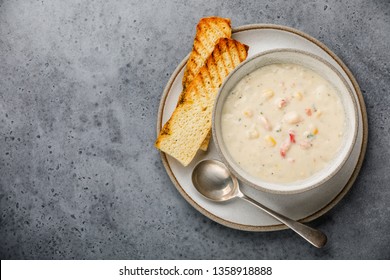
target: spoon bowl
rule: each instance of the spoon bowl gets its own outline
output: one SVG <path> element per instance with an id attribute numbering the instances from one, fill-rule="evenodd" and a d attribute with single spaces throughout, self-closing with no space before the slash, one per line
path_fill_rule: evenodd
<path id="1" fill-rule="evenodd" d="M 212 160 L 206 160 L 197 165 L 193 171 L 192 176 L 192 180 L 194 185 L 200 194 L 213 201 L 220 202 L 229 200 L 237 196 L 237 192 L 239 187 L 237 179 L 230 172 L 223 163 L 218 161 Z"/>
<path id="2" fill-rule="evenodd" d="M 241 192 L 237 178 L 236 178 L 222 162 L 215 160 L 204 160 L 197 164 L 192 173 L 192 181 L 198 192 L 206 198 L 215 202 L 222 202 L 237 198 L 240 198 L 260 208 L 274 218 L 287 226 L 309 242 L 314 246 L 321 249 L 327 242 L 327 238 L 325 234 L 318 230 L 286 217 L 263 205 L 245 194 Z"/>

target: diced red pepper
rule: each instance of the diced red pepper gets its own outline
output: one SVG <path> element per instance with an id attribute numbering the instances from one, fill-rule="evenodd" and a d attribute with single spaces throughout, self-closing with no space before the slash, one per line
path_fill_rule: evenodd
<path id="1" fill-rule="evenodd" d="M 295 136 L 294 132 L 290 131 L 289 134 L 290 138 L 290 142 L 293 143 L 297 142 L 295 140 Z"/>
<path id="2" fill-rule="evenodd" d="M 311 116 L 312 114 L 312 110 L 310 108 L 306 108 L 305 111 L 308 116 Z"/>

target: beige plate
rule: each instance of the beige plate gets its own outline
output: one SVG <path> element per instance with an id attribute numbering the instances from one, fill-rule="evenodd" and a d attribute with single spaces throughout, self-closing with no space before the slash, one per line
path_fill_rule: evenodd
<path id="1" fill-rule="evenodd" d="M 286 195 L 266 193 L 243 185 L 242 189 L 263 204 L 291 218 L 306 222 L 316 219 L 328 211 L 338 203 L 350 189 L 357 176 L 362 164 L 366 150 L 368 133 L 366 109 L 360 89 L 353 75 L 341 60 L 322 43 L 303 32 L 284 26 L 256 24 L 239 27 L 233 31 L 233 38 L 250 46 L 248 57 L 264 51 L 279 48 L 292 48 L 310 52 L 321 57 L 337 68 L 354 90 L 353 94 L 359 107 L 358 135 L 351 162 L 350 172 L 346 178 L 328 188 L 319 188 L 303 193 Z M 226 226 L 242 230 L 255 231 L 269 231 L 285 229 L 286 227 L 253 206 L 238 199 L 227 203 L 214 203 L 202 197 L 195 189 L 191 181 L 191 173 L 194 167 L 200 160 L 213 158 L 220 159 L 213 143 L 211 141 L 208 153 L 200 151 L 190 165 L 185 167 L 169 156 L 161 153 L 162 160 L 167 172 L 173 183 L 183 197 L 196 209 L 211 219 Z M 188 55 L 178 66 L 172 75 L 163 93 L 159 109 L 157 123 L 157 132 L 159 132 L 162 126 L 170 118 L 182 89 L 181 84 L 184 68 Z"/>

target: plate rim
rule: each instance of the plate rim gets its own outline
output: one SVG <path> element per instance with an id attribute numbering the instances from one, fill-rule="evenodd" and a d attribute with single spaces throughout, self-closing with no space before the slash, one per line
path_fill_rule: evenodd
<path id="1" fill-rule="evenodd" d="M 323 43 L 311 36 L 301 31 L 294 28 L 282 25 L 270 24 L 247 24 L 232 29 L 232 34 L 247 31 L 261 29 L 270 29 L 284 31 L 300 36 L 315 44 L 328 54 L 342 69 L 348 77 L 355 90 L 358 103 L 360 107 L 360 112 L 362 119 L 362 142 L 358 159 L 353 172 L 348 181 L 342 189 L 330 202 L 320 209 L 304 218 L 299 220 L 302 222 L 309 222 L 320 217 L 335 207 L 338 203 L 349 191 L 356 180 L 364 161 L 367 147 L 368 137 L 368 124 L 366 107 L 362 93 L 358 84 L 353 74 L 340 58 L 335 54 Z M 183 198 L 193 207 L 202 214 L 214 221 L 225 226 L 235 229 L 258 232 L 269 231 L 273 231 L 287 229 L 287 226 L 282 224 L 276 225 L 260 226 L 246 225 L 229 221 L 226 220 L 208 211 L 193 200 L 182 187 L 171 169 L 165 153 L 160 151 L 161 160 L 170 179 Z M 166 99 L 172 87 L 173 83 L 177 76 L 185 66 L 189 57 L 189 53 L 179 64 L 171 75 L 167 83 L 161 96 L 157 119 L 157 136 L 162 127 L 162 117 Z"/>

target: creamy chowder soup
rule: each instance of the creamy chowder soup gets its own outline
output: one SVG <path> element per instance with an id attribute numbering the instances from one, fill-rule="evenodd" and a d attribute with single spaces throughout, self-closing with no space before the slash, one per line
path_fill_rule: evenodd
<path id="1" fill-rule="evenodd" d="M 287 183 L 305 179 L 322 169 L 335 157 L 341 146 L 345 127 L 345 114 L 340 98 L 332 85 L 318 74 L 307 68 L 293 64 L 273 64 L 261 68 L 244 77 L 233 89 L 226 99 L 222 112 L 222 134 L 223 140 L 232 158 L 245 170 L 251 175 L 273 183 Z"/>

